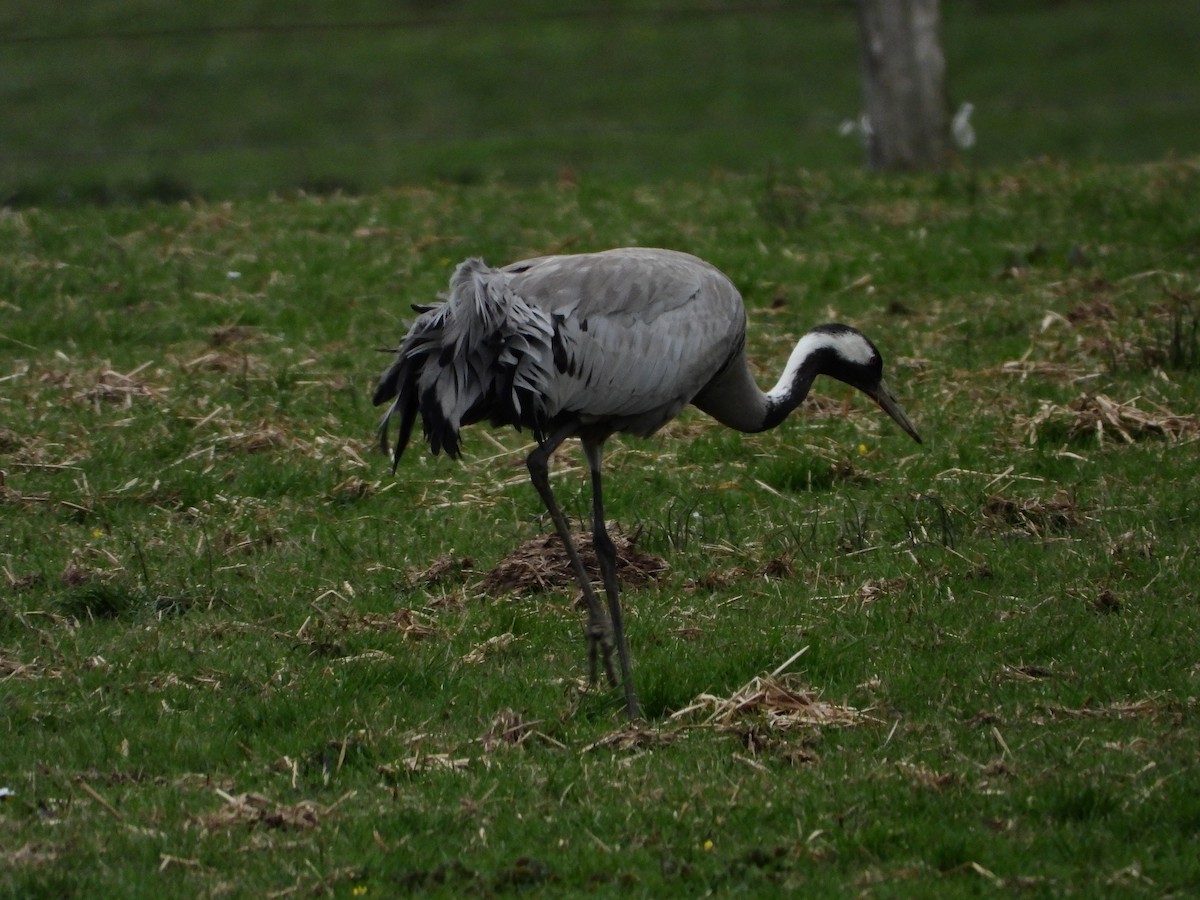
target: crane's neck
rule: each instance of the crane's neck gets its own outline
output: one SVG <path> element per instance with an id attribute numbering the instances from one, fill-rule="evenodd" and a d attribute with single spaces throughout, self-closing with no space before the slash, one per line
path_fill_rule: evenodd
<path id="1" fill-rule="evenodd" d="M 764 393 L 756 383 L 743 353 L 739 353 L 725 368 L 692 402 L 726 426 L 745 432 L 759 432 L 776 427 L 805 399 L 816 376 L 822 373 L 826 355 L 829 351 L 827 338 L 811 332 L 802 337 L 793 351 L 778 381 L 770 391 Z"/>
<path id="2" fill-rule="evenodd" d="M 776 427 L 805 400 L 817 375 L 822 373 L 831 351 L 826 336 L 813 332 L 803 336 L 794 348 L 782 373 L 773 388 L 764 395 L 766 403 L 766 413 L 761 431 Z"/>

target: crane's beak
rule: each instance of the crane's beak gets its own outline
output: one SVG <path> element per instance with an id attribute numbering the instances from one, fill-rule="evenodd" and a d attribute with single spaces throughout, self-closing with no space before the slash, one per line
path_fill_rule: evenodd
<path id="1" fill-rule="evenodd" d="M 915 427 L 892 394 L 885 383 L 881 380 L 874 388 L 865 391 L 917 444 L 923 442 Z"/>

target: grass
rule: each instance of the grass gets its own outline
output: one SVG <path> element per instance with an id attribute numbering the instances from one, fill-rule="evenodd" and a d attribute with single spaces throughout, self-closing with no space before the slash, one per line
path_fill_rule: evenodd
<path id="1" fill-rule="evenodd" d="M 660 179 L 705 179 L 714 171 L 759 171 L 765 167 L 825 169 L 862 165 L 862 149 L 837 129 L 862 108 L 857 37 L 852 4 L 637 3 L 595 4 L 462 0 L 433 7 L 368 0 L 339 4 L 336 13 L 310 4 L 276 10 L 245 2 L 206 7 L 110 0 L 88 4 L 65 18 L 54 8 L 0 2 L 6 78 L 0 85 L 0 202 L 19 206 L 157 199 L 259 197 L 272 192 L 363 193 L 398 184 L 603 178 L 633 184 Z M 1145 0 L 1134 17 L 1120 0 L 1086 2 L 947 3 L 943 31 L 951 106 L 973 102 L 978 142 L 964 157 L 983 167 L 1041 156 L 1140 163 L 1195 152 L 1200 93 L 1191 73 L 1200 26 L 1196 4 Z"/>
<path id="2" fill-rule="evenodd" d="M 627 187 L 601 180 L 518 188 L 499 182 L 333 197 L 10 211 L 0 216 L 0 523 L 0 746 L 0 893 L 13 896 L 533 894 L 1027 894 L 1188 895 L 1200 889 L 1195 558 L 1197 242 L 1197 164 L 1173 160 L 1139 167 L 1037 164 L 900 179 L 792 170 Z M 884 350 L 890 381 L 927 440 L 918 448 L 850 392 L 826 383 L 804 412 L 773 433 L 741 437 L 690 411 L 653 441 L 613 440 L 608 457 L 608 514 L 670 568 L 625 595 L 635 667 L 650 723 L 630 730 L 616 692 L 583 690 L 582 617 L 568 588 L 526 594 L 483 591 L 484 574 L 548 528 L 521 466 L 527 435 L 472 429 L 463 464 L 411 454 L 394 479 L 374 449 L 368 389 L 415 302 L 434 296 L 459 258 L 478 252 L 491 260 L 632 243 L 678 246 L 715 261 L 744 289 L 764 382 L 808 324 L 837 317 L 861 325 Z M 562 453 L 554 484 L 574 517 L 589 509 L 580 459 Z M 764 694 L 738 711 L 729 704 L 756 683 Z M 805 647 L 786 672 L 755 683 Z"/>

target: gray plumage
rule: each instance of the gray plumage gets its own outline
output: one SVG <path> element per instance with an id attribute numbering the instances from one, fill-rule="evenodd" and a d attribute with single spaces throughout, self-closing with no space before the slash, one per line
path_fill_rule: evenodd
<path id="1" fill-rule="evenodd" d="M 712 359 L 727 360 L 743 343 L 745 314 L 739 293 L 721 272 L 693 256 L 669 251 L 634 248 L 587 255 L 541 257 L 492 270 L 480 259 L 467 259 L 455 271 L 445 301 L 417 318 L 391 367 L 381 377 L 375 403 L 397 398 L 388 415 L 400 414 L 402 427 L 394 458 L 403 453 L 415 411 L 420 410 L 433 450 L 459 455 L 458 430 L 481 419 L 530 429 L 541 438 L 566 417 L 576 416 L 584 426 L 603 422 L 612 430 L 647 436 L 678 414 L 712 377 Z"/>
<path id="2" fill-rule="evenodd" d="M 763 393 L 756 384 L 744 352 L 746 316 L 742 298 L 733 283 L 715 267 L 689 254 L 660 249 L 624 248 L 600 253 L 541 257 L 491 269 L 481 259 L 468 259 L 456 269 L 443 303 L 423 309 L 376 387 L 374 403 L 390 403 L 379 430 L 385 452 L 392 418 L 400 417 L 392 468 L 398 464 L 419 415 L 432 452 L 460 456 L 460 428 L 482 420 L 531 430 L 539 444 L 527 461 L 534 484 L 554 520 L 587 600 L 591 678 L 596 678 L 597 651 L 601 651 L 607 675 L 615 684 L 610 655 L 615 641 L 630 716 L 639 716 L 617 593 L 614 550 L 604 528 L 600 468 L 603 442 L 614 432 L 650 436 L 691 402 L 726 425 L 747 432 L 777 426 L 804 398 L 817 374 L 827 374 L 867 392 L 915 441 L 921 439 L 882 381 L 882 362 L 876 347 L 857 330 L 838 324 L 817 326 L 799 341 L 774 389 Z M 592 476 L 594 541 L 608 599 L 608 618 L 603 614 L 548 483 L 548 456 L 572 435 L 581 438 Z"/>

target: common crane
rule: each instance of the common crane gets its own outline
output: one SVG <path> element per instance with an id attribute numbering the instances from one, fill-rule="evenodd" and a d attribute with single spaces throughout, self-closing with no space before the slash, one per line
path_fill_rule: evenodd
<path id="1" fill-rule="evenodd" d="M 611 657 L 615 645 L 629 717 L 640 718 L 619 597 L 615 548 L 605 529 L 600 462 L 605 439 L 617 432 L 650 436 L 691 403 L 729 427 L 752 433 L 775 427 L 804 400 L 816 375 L 830 376 L 865 392 L 917 443 L 922 439 L 883 381 L 881 354 L 860 331 L 842 324 L 819 325 L 800 338 L 775 386 L 765 393 L 757 386 L 745 355 L 746 313 L 739 290 L 720 270 L 693 255 L 664 249 L 624 248 L 589 254 L 544 256 L 493 269 L 476 257 L 459 264 L 441 304 L 413 307 L 419 314 L 374 390 L 375 405 L 391 402 L 378 431 L 386 453 L 391 420 L 398 416 L 398 435 L 391 455 L 395 472 L 419 413 L 431 452 L 460 457 L 460 428 L 482 420 L 531 430 L 539 445 L 526 458 L 529 475 L 562 540 L 586 602 L 590 680 L 596 682 L 598 657 L 611 684 L 617 684 Z M 556 449 L 570 437 L 579 437 L 591 472 L 594 546 L 607 598 L 607 615 L 600 605 L 549 482 L 548 461 Z"/>

